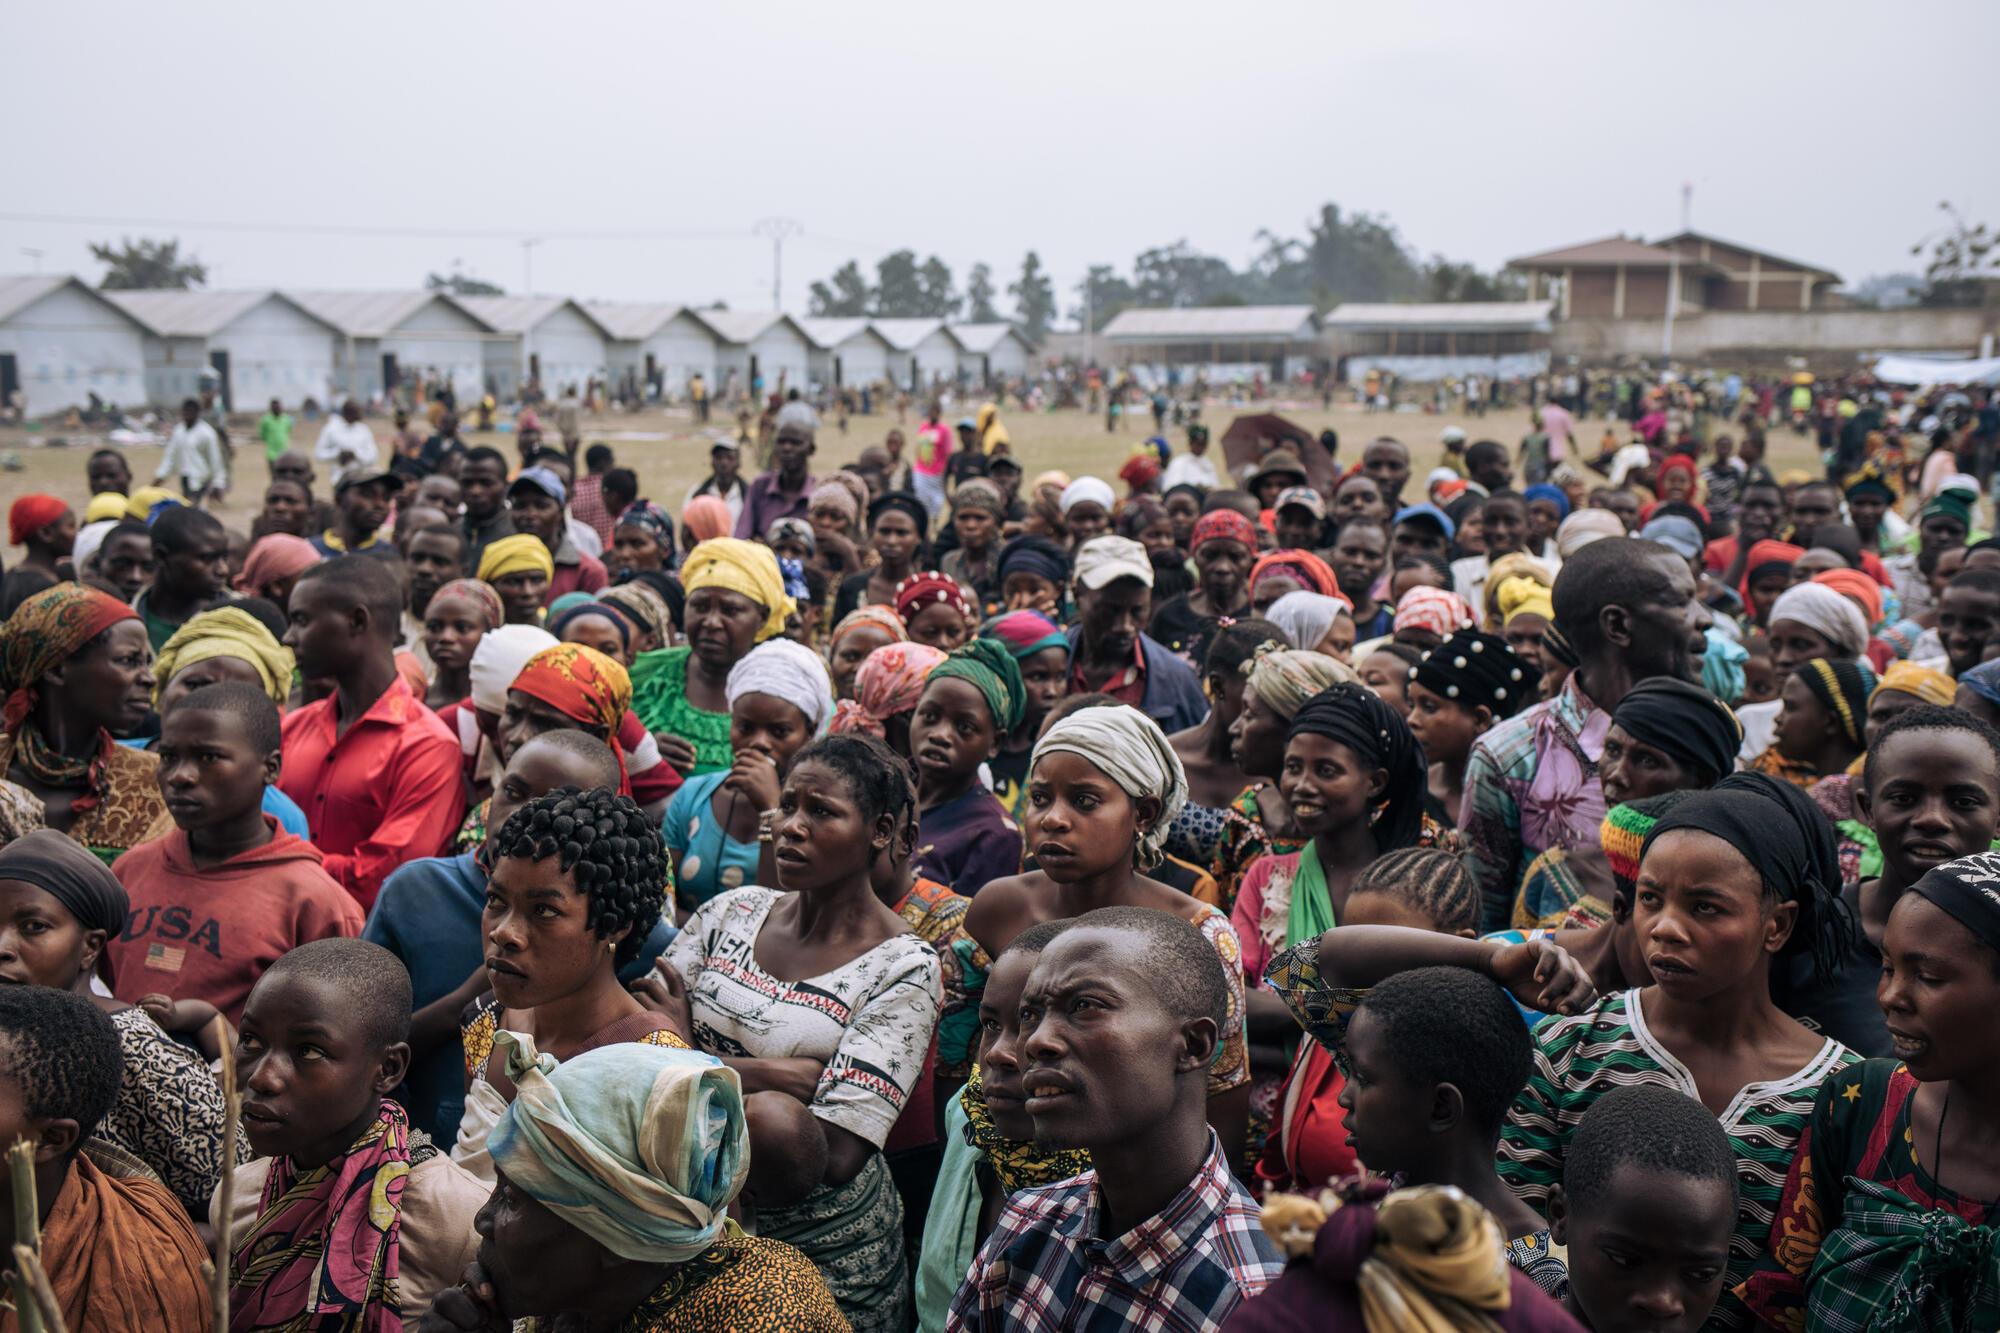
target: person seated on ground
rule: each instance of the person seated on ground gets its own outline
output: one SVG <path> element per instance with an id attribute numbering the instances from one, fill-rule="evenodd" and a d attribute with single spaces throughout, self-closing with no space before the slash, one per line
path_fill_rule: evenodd
<path id="1" fill-rule="evenodd" d="M 1202 723 L 1168 737 L 1183 765 L 1189 786 L 1189 807 L 1219 812 L 1250 784 L 1251 778 L 1239 767 L 1233 754 L 1232 727 L 1244 709 L 1248 680 L 1247 665 L 1265 643 L 1281 649 L 1285 643 L 1284 632 L 1267 620 L 1246 619 L 1218 629 L 1211 637 L 1201 685 L 1211 709 Z M 1196 848 L 1192 859 L 1207 861 L 1212 848 Z M 1185 853 L 1190 849 L 1177 845 L 1176 850 Z"/>
<path id="2" fill-rule="evenodd" d="M 1619 703 L 1604 738 L 1600 763 L 1601 787 L 1606 804 L 1614 808 L 1673 792 L 1706 790 L 1735 769 L 1744 730 L 1732 711 L 1702 686 L 1665 676 L 1642 679 Z M 1600 825 L 1600 837 L 1583 846 L 1548 848 L 1529 865 L 1512 908 L 1511 929 L 1533 929 L 1605 922 L 1613 907 L 1612 874 L 1607 861 L 1610 823 Z"/>
<path id="3" fill-rule="evenodd" d="M 282 612 L 258 598 L 246 598 L 238 605 L 219 607 L 191 618 L 162 648 L 154 663 L 154 710 L 163 719 L 186 695 L 209 685 L 231 682 L 251 685 L 267 695 L 280 714 L 286 708 L 297 676 L 295 659 L 267 622 L 277 618 L 282 633 Z M 275 778 L 266 785 L 261 806 L 285 831 L 302 838 L 308 836 L 308 823 L 302 810 L 276 785 Z M 158 735 L 153 736 L 145 747 L 157 753 Z"/>
<path id="4" fill-rule="evenodd" d="M 139 594 L 132 607 L 142 620 L 152 649 L 157 652 L 180 626 L 197 613 L 233 599 L 228 589 L 228 532 L 214 516 L 191 506 L 172 506 L 150 523 L 154 569 L 150 585 Z"/>
<path id="5" fill-rule="evenodd" d="M 496 538 L 485 546 L 476 568 L 476 577 L 492 586 L 502 602 L 506 624 L 539 626 L 543 621 L 554 564 L 547 547 L 536 537 L 523 532 Z"/>
<path id="6" fill-rule="evenodd" d="M 1894 902 L 1883 938 L 1879 998 L 1894 1040 L 1894 1058 L 1871 1059 L 1840 1071 L 1822 1083 L 1777 1206 L 1769 1249 L 1737 1293 L 1765 1323 L 1782 1330 L 1887 1326 L 1903 1310 L 1920 1310 L 1933 1327 L 1981 1328 L 2000 1320 L 2000 1280 L 1993 1268 L 1989 1241 L 2000 1184 L 2000 1124 L 1985 1086 L 2000 1050 L 1991 1016 L 2000 1000 L 2000 915 L 1990 887 L 2000 868 L 2000 855 L 1983 851 L 1931 868 Z"/>
<path id="7" fill-rule="evenodd" d="M 850 613 L 835 625 L 827 642 L 827 653 L 836 700 L 854 699 L 854 680 L 861 663 L 878 648 L 894 643 L 906 642 L 908 637 L 901 621 L 889 607 L 864 606 Z"/>
<path id="8" fill-rule="evenodd" d="M 645 726 L 654 733 L 666 760 L 688 777 L 727 769 L 732 759 L 727 681 L 731 671 L 755 644 L 780 635 L 796 606 L 785 592 L 781 571 L 769 549 L 755 542 L 719 537 L 702 542 L 690 552 L 679 573 L 686 597 L 682 622 L 687 644 L 640 655 L 632 665 L 633 707 Z"/>
<path id="9" fill-rule="evenodd" d="M 477 1247 L 472 1225 L 488 1188 L 433 1145 L 389 1095 L 402 1080 L 409 1061 L 410 981 L 401 963 L 382 947 L 352 938 L 306 942 L 279 960 L 258 980 L 243 1010 L 235 1073 L 242 1099 L 242 1129 L 258 1159 L 235 1169 L 232 1200 L 231 1327 L 266 1330 L 331 1320 L 367 1329 L 421 1318 L 439 1291 L 453 1285 Z M 219 1187 L 211 1212 L 223 1204 Z"/>
<path id="10" fill-rule="evenodd" d="M 1334 1051 L 1316 1041 L 1296 1041 L 1296 1023 L 1292 1043 L 1298 1047 L 1277 1098 L 1274 1120 L 1251 1174 L 1259 1196 L 1272 1190 L 1315 1191 L 1357 1171 L 1356 1151 L 1346 1140 L 1341 1099 L 1346 1084 Z M 1447 935 L 1470 936 L 1477 913 L 1477 891 L 1469 872 L 1455 855 L 1435 848 L 1411 848 L 1378 858 L 1354 883 L 1342 917 L 1345 925 L 1386 924 L 1413 926 Z M 1290 984 L 1273 975 L 1270 985 L 1283 995 Z"/>
<path id="11" fill-rule="evenodd" d="M 123 930 L 130 916 L 125 891 L 103 863 L 62 834 L 44 829 L 31 832 L 0 848 L 0 969 L 16 985 L 64 990 L 91 997 L 110 1016 L 123 1053 L 123 1075 L 117 1096 L 94 1130 L 95 1136 L 138 1160 L 174 1193 L 197 1221 L 206 1217 L 207 1200 L 222 1172 L 223 1099 L 206 1065 L 190 1049 L 172 1040 L 146 1010 L 111 998 L 118 979 L 106 958 L 106 944 Z"/>
<path id="12" fill-rule="evenodd" d="M 360 934 L 365 915 L 350 894 L 322 868 L 322 855 L 312 844 L 282 829 L 262 805 L 267 786 L 277 776 L 283 759 L 278 711 L 259 686 L 224 680 L 182 696 L 162 719 L 159 782 L 176 831 L 126 852 L 111 868 L 129 897 L 127 924 L 106 945 L 119 999 L 153 1010 L 169 1033 L 198 1037 L 218 1012 L 234 1025 L 257 978 L 290 950 L 310 940 Z"/>
<path id="13" fill-rule="evenodd" d="M 1470 629 L 1457 631 L 1411 671 L 1406 693 L 1411 705 L 1407 722 L 1429 766 L 1425 812 L 1441 823 L 1457 826 L 1463 796 L 1465 767 L 1474 741 L 1499 721 L 1506 720 L 1537 697 L 1540 673 L 1521 660 L 1502 637 Z"/>
<path id="14" fill-rule="evenodd" d="M 1193 669 L 1172 650 L 1143 631 L 1151 602 L 1152 564 L 1144 548 L 1132 540 L 1108 535 L 1084 544 L 1076 553 L 1075 587 L 1078 615 L 1069 632 L 1071 647 L 1071 693 L 1101 691 L 1141 710 L 1166 731 L 1182 731 L 1200 722 L 1208 710 Z"/>
<path id="15" fill-rule="evenodd" d="M 32 1148 L 42 1263 L 58 1315 L 71 1333 L 212 1333 L 214 1320 L 202 1241 L 176 1197 L 154 1179 L 115 1176 L 96 1164 L 85 1148 L 113 1106 L 121 1085 L 120 1042 L 108 1017 L 85 997 L 37 986 L 0 986 L 0 1097 L 8 1108 L 0 1129 L 9 1143 L 24 1139 Z M 16 1231 L 17 1208 L 0 1219 L 0 1240 L 8 1249 L 27 1240 Z M 31 1299 L 15 1281 L 10 1296 L 17 1306 Z M 13 1188 L 11 1169 L 0 1160 L 0 1185 Z"/>
<path id="16" fill-rule="evenodd" d="M 463 1112 L 465 1076 L 458 1024 L 466 1008 L 489 989 L 481 924 L 487 891 L 486 843 L 462 854 L 411 861 L 391 874 L 371 911 L 361 936 L 394 952 L 411 972 L 416 1010 L 411 1033 L 412 1058 L 400 1096 L 416 1126 L 436 1138 L 453 1136 Z M 487 814 L 495 830 L 526 802 L 563 787 L 616 789 L 619 763 L 609 746 L 582 731 L 565 729 L 543 733 L 518 745 L 495 788 Z M 663 915 L 632 959 L 619 969 L 620 979 L 629 982 L 645 973 L 673 934 L 672 923 Z"/>
<path id="17" fill-rule="evenodd" d="M 1230 1021 L 1232 978 L 1203 933 L 1172 912 L 1124 905 L 1091 911 L 1045 946 L 1020 1001 L 1022 1086 L 1039 1149 L 1087 1149 L 1093 1169 L 1069 1181 L 1014 1193 L 981 1247 L 946 1317 L 946 1330 L 1144 1325 L 1212 1329 L 1278 1277 L 1283 1263 L 1257 1224 L 1255 1202 L 1230 1174 L 1224 1144 L 1207 1122 L 1212 1064 Z M 1098 707 L 1071 716 L 1069 724 L 1122 711 Z M 1093 1280 L 1092 1274 L 1107 1261 L 1116 1280 Z"/>
<path id="18" fill-rule="evenodd" d="M 38 822 L 68 835 L 108 863 L 129 848 L 170 831 L 172 826 L 159 792 L 156 756 L 114 742 L 139 728 L 150 710 L 154 681 L 145 625 L 130 606 L 103 592 L 67 581 L 29 598 L 0 628 L 0 772 L 31 806 L 39 803 Z"/>
<path id="19" fill-rule="evenodd" d="M 1786 977 L 1785 1008 L 1867 1057 L 1884 1057 L 1896 1050 L 1876 993 L 1884 965 L 1882 949 L 1888 919 L 1898 901 L 1922 876 L 1942 864 L 1989 850 L 2000 837 L 2000 736 L 1984 722 L 1956 709 L 1916 703 L 1893 714 L 1877 732 L 1852 791 L 1856 819 L 1839 825 L 1844 837 L 1858 829 L 1869 834 L 1857 878 L 1842 885 L 1842 901 L 1858 927 L 1840 971 L 1821 985 L 1802 975 Z"/>
<path id="20" fill-rule="evenodd" d="M 926 1216 L 915 1278 L 918 1327 L 938 1330 L 977 1252 L 1009 1197 L 1018 1190 L 1068 1179 L 1089 1170 L 1089 1154 L 1081 1150 L 1038 1150 L 1021 1083 L 1020 1002 L 1028 977 L 1044 948 L 1069 925 L 1068 921 L 1037 923 L 1021 933 L 991 965 L 978 999 L 975 1062 L 964 1088 L 948 1097 L 944 1125 L 945 1152 Z"/>
<path id="21" fill-rule="evenodd" d="M 1569 1138 L 1590 1105 L 1611 1087 L 1641 1083 L 1682 1090 L 1718 1114 L 1736 1152 L 1743 1196 L 1730 1248 L 1728 1286 L 1739 1284 L 1770 1238 L 1783 1175 L 1810 1113 L 1816 1086 L 1859 1060 L 1853 1052 L 1786 1015 L 1772 999 L 1772 974 L 1800 953 L 1812 958 L 1811 974 L 1822 982 L 1845 958 L 1853 925 L 1838 904 L 1838 872 L 1831 828 L 1804 792 L 1763 774 L 1738 773 L 1682 802 L 1652 827 L 1643 843 L 1634 917 L 1653 984 L 1600 998 L 1587 1012 L 1543 1022 L 1535 1031 L 1538 1058 L 1529 1086 L 1515 1105 L 1501 1140 L 1501 1174 L 1531 1206 L 1544 1206 L 1549 1188 L 1561 1181 Z M 1745 1328 L 1750 1316 L 1737 1297 L 1725 1293 L 1712 1322 L 1720 1327 Z"/>
<path id="22" fill-rule="evenodd" d="M 709 1055 L 624 1044 L 585 1052 L 558 1065 L 516 1033 L 500 1036 L 519 1093 L 493 1132 L 496 1184 L 474 1222 L 480 1247 L 457 1286 L 444 1290 L 419 1333 L 616 1327 L 630 1331 L 783 1329 L 806 1333 L 845 1333 L 848 1328 L 815 1268 L 793 1248 L 768 1237 L 748 1237 L 727 1213 L 745 1182 L 750 1153 L 739 1079 Z"/>
<path id="23" fill-rule="evenodd" d="M 909 742 L 917 773 L 922 812 L 915 864 L 919 872 L 970 897 L 996 878 L 1017 874 L 1022 862 L 1021 830 L 982 779 L 981 767 L 998 754 L 1000 742 L 1020 725 L 1026 710 L 1022 677 L 1011 651 L 995 639 L 981 637 L 952 652 L 930 670 L 912 718 Z"/>
<path id="24" fill-rule="evenodd" d="M 873 890 L 873 869 L 907 815 L 908 785 L 882 741 L 841 734 L 816 741 L 793 757 L 770 832 L 777 887 L 748 886 L 720 894 L 691 916 L 657 968 L 700 1049 L 720 1055 L 745 1081 L 754 1167 L 746 1197 L 759 1235 L 789 1242 L 818 1264 L 844 1315 L 860 1330 L 907 1328 L 909 1314 L 902 1204 L 880 1150 L 920 1079 L 937 1021 L 941 990 L 938 956 Z"/>
<path id="25" fill-rule="evenodd" d="M 1218 1055 L 1209 1071 L 1210 1113 L 1233 1157 L 1244 1143 L 1251 1074 L 1245 1044 L 1240 941 L 1222 911 L 1160 881 L 1150 873 L 1163 862 L 1166 834 L 1186 798 L 1186 782 L 1177 757 L 1156 724 L 1131 707 L 1109 703 L 1075 710 L 1055 722 L 1038 742 L 1031 765 L 1025 823 L 1025 844 L 1037 868 L 984 885 L 966 916 L 966 929 L 992 957 L 1008 946 L 1019 933 L 1036 922 L 1070 918 L 1101 907 L 1128 906 L 1157 908 L 1192 924 L 1226 966 L 1230 980 Z"/>
<path id="26" fill-rule="evenodd" d="M 854 672 L 852 697 L 838 701 L 830 730 L 835 733 L 863 733 L 884 739 L 895 753 L 911 755 L 911 720 L 931 672 L 948 655 L 924 645 L 898 641 L 873 650 Z"/>
<path id="27" fill-rule="evenodd" d="M 1192 591 L 1162 602 L 1153 613 L 1146 629 L 1149 637 L 1190 664 L 1204 663 L 1213 623 L 1221 617 L 1248 618 L 1250 614 L 1249 574 L 1258 552 L 1258 535 L 1252 522 L 1233 510 L 1212 508 L 1197 521 L 1192 534 L 1188 554 L 1197 574 Z M 1151 567 L 1148 561 L 1147 588 L 1152 588 Z"/>
<path id="28" fill-rule="evenodd" d="M 494 739 L 498 759 L 503 763 L 524 740 L 549 730 L 579 728 L 615 747 L 625 776 L 615 789 L 633 798 L 649 815 L 662 814 L 671 795 L 681 787 L 680 774 L 664 761 L 655 740 L 630 710 L 629 676 L 617 662 L 580 643 L 562 643 L 542 649 L 524 663 L 509 685 Z"/>
<path id="29" fill-rule="evenodd" d="M 500 1030 L 525 1033 L 558 1058 L 621 1041 L 685 1047 L 686 1037 L 628 993 L 618 975 L 651 933 L 673 883 L 657 828 L 628 798 L 601 787 L 585 791 L 566 786 L 526 801 L 491 836 L 485 853 L 488 878 L 481 925 L 491 992 L 474 1002 L 461 1029 L 468 1089 L 452 1157 L 481 1178 L 492 1177 L 486 1137 L 513 1093 L 493 1044 Z"/>
<path id="30" fill-rule="evenodd" d="M 1007 647 L 1022 676 L 1024 706 L 1019 724 L 999 740 L 999 751 L 988 765 L 996 794 L 1009 815 L 1018 820 L 1033 745 L 1049 712 L 1063 701 L 1069 684 L 1069 640 L 1060 627 L 1037 611 L 1008 611 L 987 624 L 982 633 Z"/>
<path id="31" fill-rule="evenodd" d="M 1286 735 L 1292 719 L 1307 700 L 1335 684 L 1356 679 L 1353 672 L 1336 659 L 1320 654 L 1275 647 L 1255 649 L 1248 664 L 1242 707 L 1230 729 L 1233 759 L 1250 781 L 1223 810 L 1207 869 L 1218 884 L 1219 906 L 1231 910 L 1245 872 L 1263 855 L 1297 853 L 1305 844 L 1277 782 L 1283 773 Z"/>
<path id="32" fill-rule="evenodd" d="M 833 711 L 831 684 L 822 658 L 789 639 L 773 638 L 752 648 L 730 671 L 727 693 L 730 708 L 732 763 L 727 769 L 690 777 L 667 804 L 661 828 L 677 886 L 672 911 L 677 921 L 724 891 L 760 882 L 759 857 L 778 806 L 783 773 L 793 757 L 809 742 L 825 733 Z"/>
<path id="33" fill-rule="evenodd" d="M 922 571 L 909 576 L 896 586 L 893 604 L 910 640 L 948 653 L 966 643 L 976 631 L 979 617 L 964 588 L 948 576 L 935 571 Z"/>
<path id="34" fill-rule="evenodd" d="M 284 766 L 279 785 L 308 815 L 313 844 L 322 852 L 325 867 L 366 909 L 389 873 L 406 861 L 441 851 L 465 812 L 458 745 L 449 728 L 427 708 L 398 672 L 393 649 L 403 601 L 400 581 L 382 561 L 365 555 L 344 556 L 306 570 L 293 591 L 287 640 L 304 678 L 333 680 L 334 694 L 290 712 L 283 720 Z"/>

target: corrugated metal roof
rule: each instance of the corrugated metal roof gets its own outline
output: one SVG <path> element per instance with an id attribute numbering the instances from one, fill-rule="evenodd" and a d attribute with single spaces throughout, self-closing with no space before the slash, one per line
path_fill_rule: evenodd
<path id="1" fill-rule="evenodd" d="M 100 302 L 116 315 L 127 319 L 144 331 L 155 332 L 147 321 L 129 310 L 106 299 L 107 294 L 91 287 L 73 275 L 0 275 L 0 322 L 8 319 L 20 311 L 58 290 L 73 285 L 87 296 Z"/>
<path id="2" fill-rule="evenodd" d="M 1322 321 L 1327 328 L 1391 327 L 1400 329 L 1446 331 L 1549 331 L 1554 301 L 1514 302 L 1410 303 L 1344 303 L 1330 311 Z"/>
<path id="3" fill-rule="evenodd" d="M 943 320 L 918 318 L 899 318 L 895 319 L 875 319 L 870 322 L 872 327 L 887 340 L 894 349 L 901 351 L 909 351 L 937 332 L 944 331 L 950 336 L 950 332 Z"/>
<path id="4" fill-rule="evenodd" d="M 680 313 L 683 307 L 675 303 L 619 302 L 587 302 L 583 307 L 613 338 L 622 341 L 636 341 L 650 336 Z"/>
<path id="5" fill-rule="evenodd" d="M 1682 240 L 1698 243 L 1703 242 L 1726 246 L 1805 270 L 1809 273 L 1826 278 L 1836 283 L 1840 281 L 1839 275 L 1831 270 L 1712 234 L 1688 231 L 1662 238 L 1656 243 L 1659 247 L 1664 248 Z"/>
<path id="6" fill-rule="evenodd" d="M 871 332 L 871 323 L 866 317 L 801 317 L 795 321 L 811 342 L 821 350 L 830 350 Z"/>
<path id="7" fill-rule="evenodd" d="M 325 324 L 317 315 L 274 289 L 229 291 L 132 290 L 104 292 L 105 296 L 167 337 L 210 337 L 267 301 L 276 299 Z"/>
<path id="8" fill-rule="evenodd" d="M 1669 250 L 1619 235 L 1508 260 L 1510 267 L 1541 267 L 1546 268 L 1608 266 L 1668 267 L 1675 259 Z"/>
<path id="9" fill-rule="evenodd" d="M 781 313 L 768 312 L 718 310 L 697 310 L 691 312 L 723 340 L 735 344 L 747 344 L 754 341 L 781 320 L 796 323 Z"/>
<path id="10" fill-rule="evenodd" d="M 949 326 L 951 333 L 969 353 L 982 354 L 990 352 L 1011 332 L 1019 337 L 1025 346 L 1029 341 L 1015 325 L 1004 322 L 958 324 Z"/>
<path id="11" fill-rule="evenodd" d="M 521 335 L 527 333 L 562 308 L 572 308 L 594 326 L 602 336 L 611 337 L 610 330 L 597 321 L 585 306 L 567 297 L 496 296 L 459 297 L 463 306 L 495 329 L 508 334 Z"/>
<path id="12" fill-rule="evenodd" d="M 287 288 L 283 293 L 349 337 L 379 338 L 395 332 L 418 311 L 433 301 L 441 301 L 466 315 L 487 332 L 498 332 L 460 300 L 438 291 L 384 290 L 298 290 Z"/>
<path id="13" fill-rule="evenodd" d="M 1280 306 L 1254 306 L 1132 309 L 1121 312 L 1102 331 L 1102 337 L 1141 340 L 1152 338 L 1236 338 L 1289 339 L 1295 337 L 1310 337 L 1316 312 L 1310 305 L 1288 305 Z"/>

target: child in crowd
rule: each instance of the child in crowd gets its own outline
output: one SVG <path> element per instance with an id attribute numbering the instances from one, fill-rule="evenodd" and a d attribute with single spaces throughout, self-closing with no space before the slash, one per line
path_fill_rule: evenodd
<path id="1" fill-rule="evenodd" d="M 999 754 L 1000 742 L 1020 725 L 1026 709 L 1022 676 L 1011 651 L 995 639 L 979 638 L 954 651 L 930 670 L 911 722 L 910 745 L 916 767 L 922 811 L 915 865 L 920 873 L 971 897 L 992 881 L 1019 871 L 1022 852 L 1021 832 L 992 791 L 981 780 L 981 767 Z"/>
<path id="2" fill-rule="evenodd" d="M 279 713 L 261 687 L 237 681 L 203 686 L 180 699 L 161 721 L 159 781 L 177 831 L 124 853 L 111 867 L 128 893 L 130 915 L 125 929 L 107 945 L 121 1000 L 163 1010 L 162 1025 L 168 1032 L 199 1034 L 218 1011 L 235 1024 L 256 979 L 289 951 L 310 940 L 360 934 L 365 917 L 354 897 L 321 868 L 321 855 L 311 843 L 285 832 L 262 809 L 266 786 L 277 779 L 282 761 Z"/>
<path id="3" fill-rule="evenodd" d="M 335 1316 L 357 1330 L 421 1319 L 438 1292 L 454 1284 L 478 1245 L 473 1222 L 488 1189 L 410 1126 L 402 1105 L 388 1097 L 408 1070 L 411 993 L 408 973 L 389 951 L 361 940 L 331 939 L 303 944 L 276 962 L 258 981 L 244 1006 L 236 1075 L 242 1095 L 243 1131 L 258 1159 L 236 1169 L 233 1199 L 232 1328 L 280 1328 L 302 1319 L 317 1325 Z"/>

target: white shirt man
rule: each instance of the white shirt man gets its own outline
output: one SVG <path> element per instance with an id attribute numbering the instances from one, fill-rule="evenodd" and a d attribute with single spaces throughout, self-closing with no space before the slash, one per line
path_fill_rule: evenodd
<path id="1" fill-rule="evenodd" d="M 314 447 L 314 458 L 334 465 L 335 474 L 351 470 L 379 471 L 380 454 L 376 440 L 366 423 L 358 419 L 350 421 L 343 415 L 337 415 L 327 421 Z"/>
<path id="2" fill-rule="evenodd" d="M 211 425 L 197 417 L 191 424 L 185 420 L 177 422 L 172 430 L 155 477 L 155 481 L 170 480 L 185 486 L 185 493 L 190 500 L 198 500 L 206 491 L 226 489 L 227 473 L 219 438 Z"/>
<path id="3" fill-rule="evenodd" d="M 1189 451 L 1176 452 L 1169 460 L 1162 476 L 1162 490 L 1169 489 L 1182 484 L 1192 484 L 1208 489 L 1215 489 L 1219 483 L 1218 473 L 1213 462 L 1205 455 L 1196 455 Z"/>

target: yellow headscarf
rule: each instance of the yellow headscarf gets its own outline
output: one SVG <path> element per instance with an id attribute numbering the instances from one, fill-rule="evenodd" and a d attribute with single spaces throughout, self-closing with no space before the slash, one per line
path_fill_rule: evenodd
<path id="1" fill-rule="evenodd" d="M 1527 576 L 1517 575 L 1500 581 L 1495 590 L 1494 597 L 1503 626 L 1519 614 L 1536 614 L 1553 623 L 1554 617 L 1552 594 L 1547 587 Z"/>
<path id="2" fill-rule="evenodd" d="M 295 665 L 293 652 L 282 645 L 258 619 L 240 608 L 226 606 L 197 614 L 184 623 L 163 645 L 154 663 L 156 705 L 174 675 L 191 664 L 224 656 L 244 661 L 256 668 L 267 693 L 282 710 L 290 692 Z"/>
<path id="3" fill-rule="evenodd" d="M 185 504 L 185 498 L 174 492 L 160 487 L 148 486 L 137 488 L 127 497 L 122 516 L 140 521 L 148 521 L 154 506 L 161 503 Z"/>
<path id="4" fill-rule="evenodd" d="M 988 401 L 980 405 L 975 415 L 975 438 L 980 452 L 990 454 L 995 443 L 1003 442 L 1011 443 L 1005 428 L 999 421 L 1000 409 L 995 402 Z"/>
<path id="5" fill-rule="evenodd" d="M 688 554 L 681 571 L 681 581 L 688 596 L 705 587 L 716 587 L 737 593 L 766 608 L 766 620 L 756 636 L 759 642 L 780 633 L 796 605 L 786 593 L 775 555 L 764 544 L 733 538 L 715 538 L 700 543 Z"/>
<path id="6" fill-rule="evenodd" d="M 84 523 L 121 520 L 128 516 L 128 497 L 122 493 L 105 492 L 92 495 L 85 512 Z"/>
<path id="7" fill-rule="evenodd" d="M 553 579 L 554 564 L 551 552 L 540 538 L 525 534 L 515 534 L 494 540 L 484 548 L 478 566 L 476 576 L 479 581 L 493 583 L 511 574 L 540 570 L 545 579 Z"/>
<path id="8" fill-rule="evenodd" d="M 1890 665 L 1869 697 L 1871 704 L 1874 697 L 1885 691 L 1909 694 L 1927 703 L 1942 707 L 1953 707 L 1956 695 L 1956 682 L 1945 673 L 1907 661 L 1897 661 Z"/>

